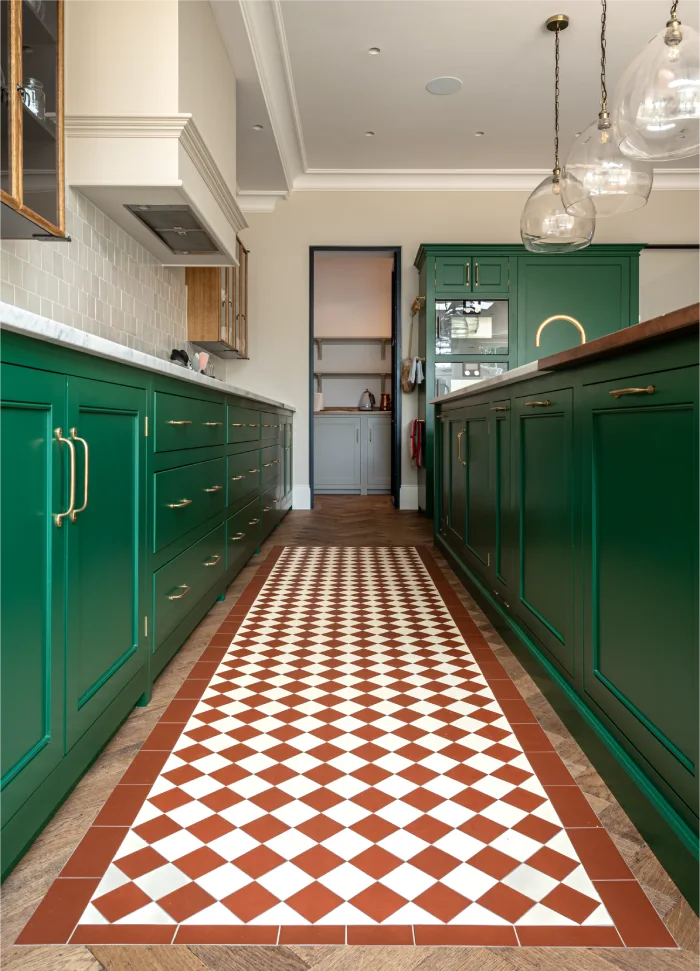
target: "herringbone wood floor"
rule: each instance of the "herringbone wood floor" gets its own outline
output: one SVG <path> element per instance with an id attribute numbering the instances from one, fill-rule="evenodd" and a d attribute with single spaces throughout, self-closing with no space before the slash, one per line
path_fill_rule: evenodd
<path id="1" fill-rule="evenodd" d="M 292 512 L 228 590 L 225 603 L 216 604 L 158 680 L 150 706 L 135 710 L 2 887 L 2 968 L 8 971 L 263 971 L 477 971 L 689 971 L 698 967 L 698 920 L 557 715 L 439 555 L 438 562 L 514 680 L 593 807 L 683 950 L 679 951 L 604 949 L 532 949 L 356 947 L 263 947 L 193 946 L 141 947 L 109 946 L 16 947 L 12 944 L 138 750 L 218 626 L 273 545 L 432 545 L 432 526 L 419 514 L 394 511 L 387 497 L 318 497 L 314 512 Z"/>

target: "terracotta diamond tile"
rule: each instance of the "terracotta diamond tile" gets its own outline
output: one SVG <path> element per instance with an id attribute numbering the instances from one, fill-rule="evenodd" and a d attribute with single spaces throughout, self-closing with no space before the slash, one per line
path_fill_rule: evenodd
<path id="1" fill-rule="evenodd" d="M 176 867 L 183 872 L 193 880 L 223 865 L 226 861 L 209 847 L 204 846 L 176 860 Z"/>
<path id="2" fill-rule="evenodd" d="M 255 879 L 275 868 L 284 862 L 283 858 L 265 846 L 260 846 L 233 860 L 234 865 Z"/>
<path id="3" fill-rule="evenodd" d="M 244 800 L 243 797 L 232 790 L 226 788 L 222 788 L 199 798 L 199 801 L 215 812 L 220 812 Z"/>
<path id="4" fill-rule="evenodd" d="M 138 910 L 152 901 L 135 883 L 128 883 L 93 900 L 94 905 L 103 916 L 110 922 L 114 922 Z"/>
<path id="5" fill-rule="evenodd" d="M 234 826 L 223 817 L 217 814 L 215 814 L 204 819 L 187 827 L 188 831 L 202 842 L 209 843 L 218 838 L 233 830 Z"/>
<path id="6" fill-rule="evenodd" d="M 343 864 L 344 861 L 325 847 L 317 845 L 306 851 L 300 854 L 294 858 L 294 865 L 298 867 L 317 879 L 321 876 Z M 357 858 L 355 858 L 352 863 L 357 866 Z"/>
<path id="7" fill-rule="evenodd" d="M 257 883 L 252 882 L 221 900 L 221 903 L 243 922 L 247 923 L 279 903 L 278 899 Z"/>
<path id="8" fill-rule="evenodd" d="M 287 899 L 286 904 L 291 907 L 307 920 L 314 923 L 343 903 L 342 898 L 318 882 L 314 882 Z"/>
<path id="9" fill-rule="evenodd" d="M 375 845 L 362 852 L 353 858 L 352 865 L 378 880 L 402 864 L 402 860 L 382 848 Z"/>
<path id="10" fill-rule="evenodd" d="M 162 812 L 166 813 L 187 803 L 193 801 L 191 796 L 179 788 L 174 788 L 154 796 L 150 796 L 148 801 Z"/>
<path id="11" fill-rule="evenodd" d="M 469 860 L 469 864 L 495 878 L 500 880 L 518 866 L 518 861 L 497 850 L 489 846 L 473 855 Z"/>
<path id="12" fill-rule="evenodd" d="M 359 805 L 373 813 L 394 801 L 392 797 L 383 792 L 374 788 L 369 788 L 352 797 L 351 801 Z"/>
<path id="13" fill-rule="evenodd" d="M 184 886 L 158 900 L 158 904 L 177 922 L 183 921 L 214 903 L 216 899 L 195 883 L 189 883 Z"/>
<path id="14" fill-rule="evenodd" d="M 349 828 L 370 841 L 377 843 L 398 829 L 399 828 L 386 820 L 374 814 L 370 814 L 353 825 Z"/>
<path id="15" fill-rule="evenodd" d="M 446 924 L 470 905 L 471 901 L 443 884 L 438 882 L 414 899 L 414 903 L 430 913 Z"/>
<path id="16" fill-rule="evenodd" d="M 411 865 L 424 871 L 436 879 L 440 879 L 457 867 L 461 861 L 439 849 L 434 846 L 430 846 L 411 858 Z"/>
<path id="17" fill-rule="evenodd" d="M 577 862 L 564 855 L 557 852 L 548 847 L 543 847 L 528 859 L 528 865 L 542 872 L 555 879 L 561 880 L 574 870 L 578 864 Z"/>
<path id="18" fill-rule="evenodd" d="M 343 801 L 342 797 L 328 789 L 322 787 L 301 797 L 301 801 L 319 812 L 327 810 Z"/>
<path id="19" fill-rule="evenodd" d="M 355 907 L 376 921 L 381 922 L 385 920 L 407 903 L 407 899 L 394 892 L 389 888 L 378 883 L 374 883 L 360 893 L 353 897 L 349 902 Z"/>
<path id="20" fill-rule="evenodd" d="M 506 827 L 478 814 L 475 815 L 457 828 L 463 832 L 486 844 L 490 843 L 500 835 L 506 831 Z M 524 835 L 530 835 L 525 832 Z"/>
<path id="21" fill-rule="evenodd" d="M 268 813 L 285 805 L 293 801 L 293 797 L 279 788 L 272 787 L 251 797 L 251 802 L 253 802 Z"/>
<path id="22" fill-rule="evenodd" d="M 482 906 L 508 921 L 514 923 L 522 917 L 534 905 L 534 901 L 528 897 L 502 884 L 498 883 L 478 899 L 478 903 Z"/>
<path id="23" fill-rule="evenodd" d="M 547 842 L 557 833 L 561 831 L 561 827 L 551 823 L 536 816 L 529 814 L 512 827 L 515 831 L 538 841 L 543 844 Z"/>
<path id="24" fill-rule="evenodd" d="M 117 864 L 120 870 L 132 879 L 134 879 L 163 865 L 167 862 L 164 858 L 151 847 L 145 847 L 140 850 L 119 859 Z"/>
<path id="25" fill-rule="evenodd" d="M 134 828 L 135 833 L 148 843 L 153 843 L 170 835 L 182 829 L 174 820 L 167 816 L 163 815 L 148 821 Z"/>
<path id="26" fill-rule="evenodd" d="M 563 884 L 559 884 L 540 902 L 545 906 L 580 924 L 599 906 L 599 902 Z"/>
<path id="27" fill-rule="evenodd" d="M 453 828 L 429 815 L 420 816 L 403 828 L 411 834 L 427 842 L 433 843 L 453 830 Z"/>

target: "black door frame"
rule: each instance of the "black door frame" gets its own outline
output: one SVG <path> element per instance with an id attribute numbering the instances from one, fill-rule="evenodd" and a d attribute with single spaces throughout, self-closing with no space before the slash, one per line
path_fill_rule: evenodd
<path id="1" fill-rule="evenodd" d="M 392 294 L 392 380 L 391 384 L 392 410 L 391 496 L 395 508 L 399 508 L 401 482 L 401 395 L 400 391 L 401 359 L 401 246 L 344 246 L 340 245 L 326 246 L 309 246 L 309 469 L 310 507 L 314 508 L 314 410 L 313 406 L 314 384 L 314 280 L 315 254 L 322 252 L 380 252 L 393 254 Z"/>

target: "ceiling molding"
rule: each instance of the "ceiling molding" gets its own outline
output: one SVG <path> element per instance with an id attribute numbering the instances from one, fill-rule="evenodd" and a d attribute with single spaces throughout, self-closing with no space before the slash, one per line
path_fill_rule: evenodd
<path id="1" fill-rule="evenodd" d="M 295 181 L 306 169 L 305 155 L 298 118 L 298 109 L 294 92 L 290 89 L 291 71 L 287 46 L 282 24 L 281 14 L 269 0 L 240 0 L 240 7 L 248 37 L 250 47 L 278 149 L 287 187 L 291 189 Z"/>
<path id="2" fill-rule="evenodd" d="M 291 62 L 282 13 L 282 0 L 272 0 L 272 7 L 274 15 L 280 52 L 282 56 L 289 100 L 291 104 L 299 148 L 301 156 L 302 171 L 308 172 L 308 162 L 306 153 L 300 114 L 294 83 Z"/>
<path id="3" fill-rule="evenodd" d="M 415 170 L 310 169 L 296 178 L 293 185 L 294 191 L 519 191 L 532 191 L 551 170 L 541 169 L 455 170 Z M 654 190 L 696 191 L 700 188 L 699 169 L 655 169 Z"/>
<path id="4" fill-rule="evenodd" d="M 67 139 L 85 138 L 149 139 L 160 138 L 176 140 L 192 162 L 198 174 L 235 232 L 246 228 L 247 223 L 214 158 L 190 113 L 182 113 L 173 115 L 65 116 L 65 134 Z"/>
<path id="5" fill-rule="evenodd" d="M 285 190 L 245 190 L 237 189 L 237 200 L 240 210 L 244 213 L 268 213 L 274 211 L 278 202 L 288 198 L 290 193 Z"/>

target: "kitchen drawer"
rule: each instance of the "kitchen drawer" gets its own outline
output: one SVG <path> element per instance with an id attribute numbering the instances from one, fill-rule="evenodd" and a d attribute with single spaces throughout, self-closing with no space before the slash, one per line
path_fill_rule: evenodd
<path id="1" fill-rule="evenodd" d="M 261 477 L 260 471 L 261 465 L 259 448 L 255 448 L 235 455 L 228 455 L 228 506 L 258 489 Z"/>
<path id="2" fill-rule="evenodd" d="M 280 426 L 280 415 L 263 411 L 261 414 L 261 433 L 263 439 L 272 439 L 279 440 Z"/>
<path id="3" fill-rule="evenodd" d="M 211 587 L 226 571 L 226 526 L 222 523 L 212 531 L 156 572 L 154 578 L 154 644 L 157 649 L 170 634 Z"/>
<path id="4" fill-rule="evenodd" d="M 278 445 L 270 447 L 261 448 L 261 460 L 262 480 L 263 484 L 272 482 L 277 475 L 281 478 L 282 472 L 282 451 Z"/>
<path id="5" fill-rule="evenodd" d="M 227 521 L 228 569 L 242 565 L 259 546 L 261 525 L 260 510 L 260 498 L 257 497 Z"/>
<path id="6" fill-rule="evenodd" d="M 291 447 L 292 443 L 293 429 L 293 425 L 291 420 L 287 420 L 283 427 L 283 443 L 285 448 Z"/>
<path id="7" fill-rule="evenodd" d="M 155 506 L 154 519 L 154 553 L 162 549 L 210 517 L 224 510 L 226 503 L 226 459 L 222 457 L 214 460 L 192 464 L 156 473 L 154 477 Z"/>
<path id="8" fill-rule="evenodd" d="M 282 494 L 281 484 L 277 484 L 263 493 L 261 501 L 262 505 L 261 512 L 263 537 L 266 537 L 274 527 L 280 520 L 281 516 L 279 507 L 281 502 Z"/>
<path id="9" fill-rule="evenodd" d="M 228 404 L 227 433 L 228 444 L 260 440 L 260 412 L 252 409 Z"/>
<path id="10" fill-rule="evenodd" d="M 225 444 L 225 405 L 221 403 L 155 391 L 155 451 L 158 452 Z"/>

